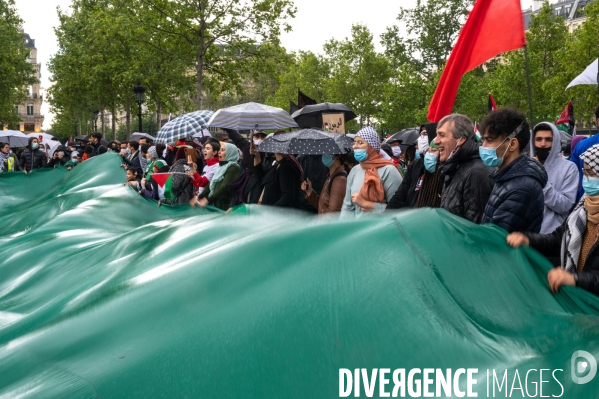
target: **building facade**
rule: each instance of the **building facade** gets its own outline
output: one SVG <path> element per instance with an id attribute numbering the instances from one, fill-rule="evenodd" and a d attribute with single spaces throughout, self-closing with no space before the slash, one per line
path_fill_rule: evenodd
<path id="1" fill-rule="evenodd" d="M 37 49 L 35 46 L 35 40 L 21 30 L 26 48 L 30 50 L 29 61 L 34 65 L 35 71 L 36 83 L 28 87 L 27 92 L 27 98 L 21 105 L 16 105 L 16 109 L 19 117 L 21 119 L 19 127 L 21 131 L 26 133 L 37 132 L 41 132 L 44 119 L 44 115 L 42 115 L 41 110 L 43 99 L 40 82 L 41 75 L 40 71 L 42 63 L 38 63 L 37 56 Z"/>
<path id="2" fill-rule="evenodd" d="M 593 2 L 593 0 L 560 0 L 553 3 L 552 6 L 554 10 L 554 15 L 560 17 L 564 18 L 566 24 L 571 32 L 582 24 L 586 19 L 584 13 L 584 9 L 586 5 Z M 545 0 L 533 0 L 533 4 L 531 8 L 523 11 L 523 15 L 525 27 L 525 30 L 528 30 L 531 19 L 531 15 L 538 13 L 542 5 Z"/>

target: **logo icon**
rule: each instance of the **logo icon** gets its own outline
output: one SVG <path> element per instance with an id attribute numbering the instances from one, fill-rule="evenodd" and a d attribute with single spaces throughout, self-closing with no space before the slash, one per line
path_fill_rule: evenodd
<path id="1" fill-rule="evenodd" d="M 578 350 L 573 353 L 571 360 L 571 368 L 572 378 L 575 384 L 585 384 L 591 381 L 595 376 L 597 372 L 597 362 L 592 354 L 586 351 Z M 587 373 L 585 377 L 579 377 L 579 375 L 583 375 Z M 586 360 L 581 360 L 582 357 Z"/>

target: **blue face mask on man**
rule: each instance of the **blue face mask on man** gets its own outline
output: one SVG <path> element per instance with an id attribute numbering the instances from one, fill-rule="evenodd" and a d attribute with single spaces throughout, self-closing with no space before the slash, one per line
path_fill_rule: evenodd
<path id="1" fill-rule="evenodd" d="M 359 162 L 363 162 L 367 160 L 368 158 L 367 152 L 366 149 L 357 149 L 355 150 L 354 151 L 354 158 Z"/>
<path id="2" fill-rule="evenodd" d="M 437 155 L 427 152 L 424 156 L 424 165 L 427 171 L 431 173 L 434 173 L 437 163 Z"/>
<path id="3" fill-rule="evenodd" d="M 37 150 L 39 147 L 38 143 L 34 143 L 31 145 L 32 149 Z"/>
<path id="4" fill-rule="evenodd" d="M 582 180 L 582 186 L 586 194 L 591 197 L 599 195 L 599 177 L 594 177 L 584 176 Z"/>
<path id="5" fill-rule="evenodd" d="M 524 121 L 516 128 L 516 130 L 506 137 L 497 147 L 493 148 L 480 146 L 479 149 L 479 153 L 482 160 L 487 166 L 494 168 L 498 168 L 503 164 L 505 155 L 509 148 L 509 144 L 501 158 L 497 156 L 497 149 L 507 140 L 511 141 L 522 130 L 524 126 Z"/>

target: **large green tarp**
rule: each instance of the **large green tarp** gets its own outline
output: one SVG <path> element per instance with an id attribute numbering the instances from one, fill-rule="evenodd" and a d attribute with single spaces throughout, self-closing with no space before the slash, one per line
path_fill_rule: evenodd
<path id="1" fill-rule="evenodd" d="M 340 382 L 340 370 L 364 369 L 369 378 L 375 369 L 391 369 L 385 392 L 393 393 L 393 370 L 405 369 L 405 397 L 421 383 L 426 369 L 478 369 L 472 390 L 481 397 L 541 397 L 553 395 L 566 398 L 599 398 L 599 375 L 586 384 L 575 384 L 572 377 L 572 354 L 581 349 L 599 358 L 599 298 L 577 288 L 567 287 L 554 296 L 545 282 L 550 263 L 530 248 L 511 249 L 505 243 L 505 232 L 495 227 L 474 225 L 442 210 L 417 210 L 347 221 L 325 220 L 264 207 L 247 207 L 230 214 L 188 207 L 159 207 L 123 185 L 124 174 L 116 154 L 106 154 L 83 163 L 71 171 L 60 169 L 0 175 L 0 398 L 334 398 L 347 393 L 347 376 Z M 467 390 L 467 377 L 458 375 L 457 384 L 462 392 Z M 364 381 L 360 380 L 359 397 L 367 397 Z M 377 378 L 373 396 L 379 398 L 381 381 Z M 415 379 L 409 386 L 408 373 L 418 367 Z M 452 388 L 438 397 L 458 396 Z M 357 397 L 352 381 L 350 397 Z M 429 390 L 435 393 L 435 376 Z"/>

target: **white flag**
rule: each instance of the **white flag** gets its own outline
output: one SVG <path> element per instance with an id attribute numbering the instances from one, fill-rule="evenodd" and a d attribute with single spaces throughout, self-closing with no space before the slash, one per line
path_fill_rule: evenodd
<path id="1" fill-rule="evenodd" d="M 599 59 L 595 59 L 589 66 L 566 87 L 566 90 L 572 86 L 584 84 L 592 84 L 594 85 L 598 84 L 597 76 L 598 72 Z"/>

